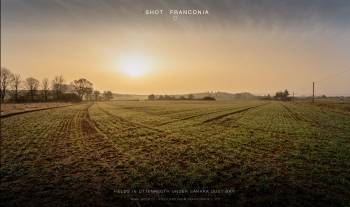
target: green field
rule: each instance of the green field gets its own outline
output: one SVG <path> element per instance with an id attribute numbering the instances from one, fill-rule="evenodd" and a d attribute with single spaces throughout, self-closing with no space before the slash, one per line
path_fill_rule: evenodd
<path id="1" fill-rule="evenodd" d="M 63 201 L 68 205 L 75 203 L 95 205 L 118 204 L 123 196 L 115 193 L 114 189 L 234 189 L 235 193 L 226 198 L 236 204 L 246 206 L 256 205 L 265 206 L 348 206 L 350 201 L 350 115 L 345 111 L 333 110 L 329 107 L 300 103 L 249 101 L 113 101 L 105 102 L 87 103 L 12 116 L 1 119 L 1 204 L 6 205 L 61 205 Z"/>

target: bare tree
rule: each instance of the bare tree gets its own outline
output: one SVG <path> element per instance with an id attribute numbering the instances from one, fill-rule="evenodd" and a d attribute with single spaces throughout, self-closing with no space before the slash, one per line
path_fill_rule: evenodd
<path id="1" fill-rule="evenodd" d="M 76 93 L 77 93 L 81 100 L 83 99 L 84 95 L 88 95 L 92 93 L 93 89 L 93 84 L 91 82 L 84 78 L 80 78 L 82 79 L 74 80 L 72 83 L 72 85 Z"/>
<path id="2" fill-rule="evenodd" d="M 5 68 L 1 68 L 0 75 L 0 90 L 1 102 L 4 102 L 4 99 L 9 86 L 10 86 L 12 79 L 12 74 L 9 70 Z"/>
<path id="3" fill-rule="evenodd" d="M 64 79 L 62 75 L 58 75 L 60 76 L 57 76 L 53 79 L 52 84 L 52 89 L 55 91 L 56 97 L 58 100 L 60 95 L 63 91 L 63 89 Z"/>
<path id="4" fill-rule="evenodd" d="M 98 101 L 100 93 L 100 91 L 94 91 L 93 94 L 94 92 L 94 97 L 95 101 Z"/>
<path id="5" fill-rule="evenodd" d="M 35 100 L 34 99 L 34 95 L 35 96 L 39 85 L 39 81 L 37 79 L 30 77 L 31 78 L 27 78 L 26 81 L 26 86 L 29 91 L 31 97 L 31 101 Z"/>
<path id="6" fill-rule="evenodd" d="M 47 101 L 48 94 L 49 88 L 49 83 L 48 78 L 44 78 L 42 81 L 42 91 L 44 96 L 44 100 Z"/>
<path id="7" fill-rule="evenodd" d="M 12 87 L 14 91 L 14 99 L 16 103 L 18 100 L 18 94 L 19 94 L 18 90 L 20 89 L 22 81 L 21 76 L 20 74 L 13 74 L 12 79 Z"/>

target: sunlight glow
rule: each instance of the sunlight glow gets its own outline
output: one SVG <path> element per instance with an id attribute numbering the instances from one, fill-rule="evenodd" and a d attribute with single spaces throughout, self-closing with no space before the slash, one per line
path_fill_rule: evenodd
<path id="1" fill-rule="evenodd" d="M 137 55 L 130 55 L 128 56 L 124 56 L 120 58 L 119 63 L 119 69 L 125 74 L 131 77 L 140 77 L 144 75 L 148 72 L 149 72 L 151 68 L 151 64 L 149 58 L 148 60 L 145 56 Z"/>

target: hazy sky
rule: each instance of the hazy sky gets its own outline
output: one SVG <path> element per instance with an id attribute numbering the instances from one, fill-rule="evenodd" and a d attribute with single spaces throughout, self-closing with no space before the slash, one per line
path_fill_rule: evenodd
<path id="1" fill-rule="evenodd" d="M 67 82 L 83 76 L 93 82 L 96 89 L 104 90 L 108 89 L 115 92 L 144 94 L 155 93 L 183 93 L 209 91 L 218 91 L 237 92 L 248 91 L 257 94 L 266 94 L 287 88 L 299 95 L 307 95 L 311 93 L 312 81 L 316 81 L 316 93 L 331 95 L 350 95 L 350 87 L 348 83 L 350 79 L 350 0 L 178 0 L 1 0 L 1 65 L 25 77 L 31 76 L 41 79 L 45 77 L 52 78 L 57 74 L 63 74 Z M 178 15 L 176 21 L 168 13 L 168 9 L 208 9 L 209 15 Z M 163 9 L 163 15 L 144 15 L 146 9 Z"/>

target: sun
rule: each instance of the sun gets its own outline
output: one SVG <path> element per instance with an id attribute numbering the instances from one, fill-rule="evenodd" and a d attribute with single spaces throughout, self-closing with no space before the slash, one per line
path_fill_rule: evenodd
<path id="1" fill-rule="evenodd" d="M 131 77 L 139 77 L 143 76 L 150 71 L 151 67 L 151 64 L 150 59 L 145 56 L 139 55 L 129 55 L 121 57 L 120 56 L 119 63 L 119 69 L 125 74 Z"/>

